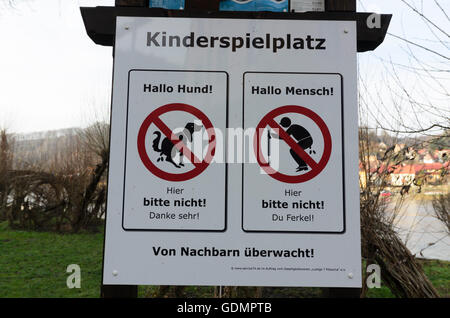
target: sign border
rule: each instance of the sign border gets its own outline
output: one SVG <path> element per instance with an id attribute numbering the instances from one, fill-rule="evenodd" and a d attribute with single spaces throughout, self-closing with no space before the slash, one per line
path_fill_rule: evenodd
<path id="1" fill-rule="evenodd" d="M 342 175 L 343 197 L 343 226 L 342 231 L 293 231 L 271 230 L 249 230 L 244 228 L 244 200 L 245 196 L 244 191 L 244 170 L 245 163 L 242 163 L 241 174 L 242 174 L 241 179 L 241 229 L 247 233 L 272 233 L 277 234 L 281 233 L 292 234 L 345 234 L 346 230 L 346 209 L 345 164 L 345 149 L 344 126 L 344 79 L 342 74 L 338 73 L 330 73 L 298 72 L 268 72 L 248 71 L 243 73 L 243 77 L 242 112 L 242 128 L 245 129 L 245 124 L 244 126 L 245 118 L 245 78 L 246 74 L 286 74 L 321 75 L 337 75 L 340 77 L 341 85 L 341 128 L 342 150 Z"/>
<path id="2" fill-rule="evenodd" d="M 222 73 L 226 75 L 226 109 L 225 111 L 226 115 L 225 124 L 227 129 L 229 125 L 229 74 L 225 71 L 214 71 L 192 70 L 176 70 L 154 69 L 130 69 L 128 72 L 127 101 L 126 116 L 125 122 L 126 126 L 125 137 L 125 149 L 124 168 L 123 189 L 122 212 L 122 219 L 121 226 L 124 231 L 143 232 L 217 232 L 223 232 L 227 231 L 228 215 L 228 163 L 225 161 L 225 191 L 224 224 L 223 229 L 214 230 L 202 229 L 137 229 L 125 228 L 124 223 L 125 201 L 126 168 L 127 158 L 128 136 L 128 126 L 129 104 L 130 78 L 131 73 L 135 71 L 152 72 L 179 72 L 212 73 Z M 224 157 L 227 158 L 228 153 L 225 147 Z M 227 143 L 227 136 L 225 136 L 224 140 L 225 146 Z"/>

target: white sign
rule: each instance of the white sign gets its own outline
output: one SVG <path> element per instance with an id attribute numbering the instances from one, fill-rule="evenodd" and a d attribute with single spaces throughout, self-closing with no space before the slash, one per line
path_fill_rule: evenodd
<path id="1" fill-rule="evenodd" d="M 345 192 L 343 151 L 343 119 L 342 78 L 341 74 L 315 73 L 298 73 L 288 72 L 282 73 L 250 72 L 244 74 L 244 127 L 256 127 L 257 133 L 255 137 L 255 155 L 258 159 L 258 165 L 243 164 L 243 230 L 251 232 L 302 232 L 343 233 L 345 229 Z M 276 158 L 272 159 L 273 153 L 276 148 Z M 261 167 L 266 174 L 261 173 Z"/>
<path id="2" fill-rule="evenodd" d="M 318 11 L 325 11 L 325 0 L 291 0 L 290 3 L 290 7 L 291 11 L 297 12 Z"/>
<path id="3" fill-rule="evenodd" d="M 125 162 L 123 216 L 123 229 L 128 230 L 169 230 L 224 231 L 226 226 L 226 164 L 212 164 L 212 151 L 215 151 L 218 135 L 215 131 L 225 131 L 228 108 L 227 101 L 227 74 L 223 72 L 205 72 L 133 69 L 129 71 Z M 171 140 L 172 134 L 176 139 L 175 144 Z"/>
<path id="4" fill-rule="evenodd" d="M 287 286 L 361 287 L 356 84 L 356 23 L 351 21 L 316 21 L 118 17 L 116 32 L 110 156 L 103 284 Z"/>

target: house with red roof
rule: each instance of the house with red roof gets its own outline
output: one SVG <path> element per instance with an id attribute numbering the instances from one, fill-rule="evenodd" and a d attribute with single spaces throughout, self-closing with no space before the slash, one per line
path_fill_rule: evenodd
<path id="1" fill-rule="evenodd" d="M 400 186 L 409 185 L 413 183 L 416 178 L 420 176 L 424 178 L 427 183 L 436 183 L 440 181 L 447 174 L 449 170 L 449 162 L 443 163 L 423 163 L 406 165 L 402 165 L 396 166 L 391 174 L 391 185 L 396 186 Z"/>
<path id="2" fill-rule="evenodd" d="M 415 169 L 413 165 L 400 165 L 396 167 L 395 166 L 394 170 L 391 174 L 391 185 L 396 186 L 400 186 L 409 185 L 413 183 L 416 174 Z"/>

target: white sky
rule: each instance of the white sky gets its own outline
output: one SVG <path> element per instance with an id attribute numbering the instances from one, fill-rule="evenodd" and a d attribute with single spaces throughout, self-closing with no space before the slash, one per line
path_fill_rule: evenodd
<path id="1" fill-rule="evenodd" d="M 79 7 L 87 4 L 112 5 L 114 1 L 33 0 L 25 4 L 18 5 L 16 10 L 0 8 L 0 38 L 1 42 L 0 61 L 0 125 L 6 125 L 12 132 L 27 132 L 80 126 L 93 119 L 100 109 L 109 107 L 112 73 L 112 49 L 94 44 L 86 34 L 80 12 Z"/>
<path id="2" fill-rule="evenodd" d="M 367 90 L 360 85 L 361 98 L 369 102 L 370 106 L 361 116 L 361 120 L 368 123 L 370 127 L 379 127 L 375 119 L 381 121 L 383 126 L 392 129 L 405 130 L 398 122 L 403 121 L 409 128 L 418 129 L 427 128 L 433 124 L 438 123 L 448 126 L 450 114 L 450 40 L 448 36 L 434 28 L 429 28 L 421 17 L 407 8 L 400 0 L 358 0 L 358 11 L 389 13 L 394 15 L 388 32 L 415 42 L 446 56 L 446 59 L 430 53 L 425 50 L 412 46 L 408 47 L 406 43 L 388 35 L 382 45 L 373 52 L 359 54 L 359 68 L 360 76 L 367 86 Z M 445 15 L 436 5 L 435 0 L 408 0 L 448 34 L 450 30 L 450 0 L 437 0 L 446 13 Z M 397 94 L 392 94 L 388 88 L 394 81 L 393 77 L 386 74 L 387 69 L 392 75 L 392 68 L 388 61 L 403 65 L 412 65 L 418 68 L 422 67 L 410 56 L 410 47 L 419 60 L 426 63 L 425 68 L 430 69 L 436 68 L 447 72 L 432 72 L 412 71 L 402 67 L 395 67 L 398 77 L 397 81 L 401 83 L 410 95 L 418 103 L 412 106 L 404 93 L 400 93 L 400 87 L 394 85 Z M 442 133 L 441 129 L 437 128 L 426 132 L 428 134 Z M 446 41 L 443 45 L 435 37 Z M 436 76 L 438 80 L 433 80 L 430 76 Z"/>
<path id="3" fill-rule="evenodd" d="M 0 0 L 0 127 L 5 126 L 12 132 L 28 132 L 82 126 L 95 119 L 96 113 L 106 114 L 109 106 L 112 72 L 112 48 L 95 45 L 86 35 L 79 8 L 80 6 L 113 5 L 114 0 L 16 0 L 16 9 L 7 8 L 5 4 L 6 0 Z M 399 0 L 359 0 L 359 11 L 375 11 L 394 14 L 390 32 L 416 39 L 429 39 L 431 33 L 420 23 L 420 18 L 407 11 Z M 381 69 L 379 58 L 392 59 L 398 62 L 405 62 L 405 52 L 399 41 L 388 36 L 385 42 L 376 52 L 359 54 L 361 77 L 376 84 L 370 87 L 368 94 L 375 94 L 380 88 Z M 433 6 L 434 11 L 425 11 L 449 30 L 450 26 L 445 16 Z M 449 107 L 448 95 L 445 99 L 433 89 L 427 89 L 430 99 L 436 98 L 448 112 Z M 407 85 L 413 85 L 407 71 L 399 74 Z M 439 61 L 432 56 L 424 55 L 425 60 L 431 64 Z M 373 110 L 373 117 L 385 110 L 381 107 Z M 450 15 L 450 0 L 441 1 L 448 10 Z M 441 46 L 440 51 L 449 56 L 448 46 L 446 52 Z M 431 5 L 432 0 L 427 0 L 422 2 Z"/>

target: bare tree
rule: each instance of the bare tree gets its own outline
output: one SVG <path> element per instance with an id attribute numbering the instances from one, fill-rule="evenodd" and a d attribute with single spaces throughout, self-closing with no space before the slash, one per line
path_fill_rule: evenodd
<path id="1" fill-rule="evenodd" d="M 402 49 L 404 55 L 392 57 L 376 57 L 379 61 L 381 81 L 373 81 L 373 74 L 360 78 L 360 97 L 363 110 L 362 115 L 369 127 L 378 128 L 397 134 L 420 135 L 434 137 L 450 132 L 450 109 L 448 105 L 450 94 L 449 88 L 450 80 L 449 56 L 450 40 L 448 29 L 450 28 L 450 20 L 447 13 L 450 9 L 450 2 L 435 0 L 426 2 L 428 11 L 425 10 L 421 1 L 401 0 L 405 10 L 416 20 L 409 20 L 410 25 L 421 25 L 426 38 L 418 38 L 416 34 L 409 33 L 407 28 L 402 34 L 388 33 L 387 41 L 392 41 Z M 429 10 L 437 11 L 441 15 L 433 16 L 427 15 Z"/>
<path id="2" fill-rule="evenodd" d="M 436 217 L 445 227 L 448 235 L 450 235 L 450 193 L 440 195 L 434 198 L 432 203 L 436 216 Z"/>
<path id="3" fill-rule="evenodd" d="M 364 254 L 368 262 L 377 262 L 382 267 L 386 283 L 396 295 L 406 297 L 434 297 L 438 295 L 413 256 L 400 239 L 393 226 L 393 221 L 399 218 L 398 212 L 403 204 L 404 196 L 400 197 L 393 208 L 387 210 L 380 200 L 380 193 L 386 186 L 385 178 L 390 178 L 389 166 L 401 163 L 408 159 L 403 153 L 396 158 L 387 152 L 379 166 L 371 167 L 370 156 L 374 152 L 367 137 L 371 134 L 377 135 L 380 131 L 399 139 L 408 139 L 409 144 L 418 150 L 418 145 L 427 146 L 433 145 L 440 148 L 450 147 L 448 143 L 450 130 L 449 87 L 450 81 L 449 56 L 450 40 L 448 30 L 450 26 L 450 20 L 447 13 L 450 9 L 449 2 L 439 0 L 427 1 L 401 0 L 404 9 L 409 15 L 409 25 L 422 25 L 421 31 L 427 34 L 425 38 L 419 38 L 417 34 L 411 33 L 406 29 L 401 33 L 397 31 L 388 33 L 387 41 L 394 43 L 403 51 L 402 57 L 379 57 L 374 53 L 367 73 L 359 75 L 360 93 L 359 97 L 361 126 L 366 126 L 360 137 L 360 158 L 365 186 L 361 190 L 361 218 Z M 430 16 L 424 6 L 437 12 L 437 16 Z M 417 174 L 414 183 L 420 186 L 423 182 Z M 378 60 L 378 68 L 374 67 L 373 58 Z"/>
<path id="4" fill-rule="evenodd" d="M 8 196 L 10 189 L 11 185 L 8 179 L 8 172 L 11 171 L 13 155 L 11 137 L 8 136 L 6 129 L 1 129 L 0 132 L 0 221 L 6 219 L 6 207 L 8 202 Z"/>
<path id="5" fill-rule="evenodd" d="M 96 155 L 98 160 L 89 177 L 89 181 L 84 190 L 74 216 L 75 217 L 73 225 L 75 231 L 89 223 L 92 219 L 103 215 L 106 195 L 106 183 L 101 184 L 101 180 L 104 176 L 108 166 L 109 154 L 109 125 L 102 122 L 96 122 L 85 129 L 81 130 L 79 134 L 84 145 L 88 151 Z M 102 211 L 101 215 L 98 215 L 99 211 Z"/>
<path id="6" fill-rule="evenodd" d="M 5 132 L 0 133 L 0 192 L 0 207 L 3 217 L 7 219 L 11 227 L 31 229 L 65 231 L 77 232 L 83 229 L 94 229 L 101 221 L 105 213 L 106 183 L 105 172 L 108 166 L 109 124 L 97 122 L 86 128 L 78 130 L 75 135 L 72 130 L 66 130 L 66 134 L 53 132 L 36 134 L 42 138 L 23 139 L 19 141 L 15 161 L 10 160 L 9 143 Z"/>
<path id="7" fill-rule="evenodd" d="M 21 8 L 25 5 L 28 7 L 36 0 L 0 0 L 0 17 L 3 11 L 4 12 L 19 12 Z"/>
<path id="8" fill-rule="evenodd" d="M 375 136 L 367 127 L 360 129 L 360 186 L 361 190 L 360 201 L 362 245 L 362 254 L 367 264 L 377 264 L 381 267 L 384 281 L 395 295 L 399 297 L 439 297 L 438 293 L 425 274 L 421 266 L 399 237 L 395 229 L 395 222 L 404 201 L 404 195 L 400 196 L 390 212 L 387 208 L 387 202 L 383 200 L 381 193 L 388 185 L 392 171 L 391 167 L 410 160 L 408 153 L 403 151 L 397 153 L 386 151 L 382 160 L 375 162 L 370 159 L 370 154 L 374 152 L 372 140 Z M 367 286 L 363 284 L 362 297 L 367 293 Z"/>

